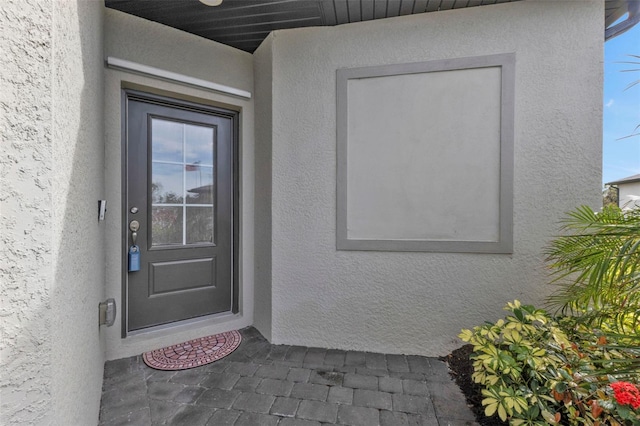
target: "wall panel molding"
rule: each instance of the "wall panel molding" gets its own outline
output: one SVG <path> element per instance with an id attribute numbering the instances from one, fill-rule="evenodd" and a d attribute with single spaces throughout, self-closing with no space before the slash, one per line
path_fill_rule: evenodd
<path id="1" fill-rule="evenodd" d="M 337 69 L 337 220 L 336 245 L 339 250 L 417 251 L 453 252 L 511 253 L 513 246 L 513 168 L 515 73 L 515 54 L 494 55 L 344 69 Z"/>

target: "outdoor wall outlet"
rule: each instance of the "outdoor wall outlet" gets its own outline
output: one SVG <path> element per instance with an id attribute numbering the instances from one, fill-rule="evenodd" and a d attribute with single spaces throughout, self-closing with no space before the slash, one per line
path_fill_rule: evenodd
<path id="1" fill-rule="evenodd" d="M 106 208 L 107 201 L 105 200 L 99 200 L 99 221 L 104 221 L 105 218 Z"/>
<path id="2" fill-rule="evenodd" d="M 113 326 L 116 316 L 116 304 L 115 299 L 111 298 L 99 304 L 99 325 Z"/>

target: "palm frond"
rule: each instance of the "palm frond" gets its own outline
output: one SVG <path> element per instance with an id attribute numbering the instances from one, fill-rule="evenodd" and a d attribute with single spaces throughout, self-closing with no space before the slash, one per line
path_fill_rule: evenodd
<path id="1" fill-rule="evenodd" d="M 568 312 L 595 321 L 599 319 L 614 320 L 623 330 L 630 315 L 634 315 L 637 320 L 640 307 L 640 209 L 625 212 L 616 207 L 607 207 L 596 213 L 585 205 L 568 214 L 562 224 L 563 235 L 558 236 L 547 248 L 545 252 L 549 266 L 552 270 L 552 283 L 556 286 L 556 290 L 547 300 L 547 304 L 565 313 Z"/>

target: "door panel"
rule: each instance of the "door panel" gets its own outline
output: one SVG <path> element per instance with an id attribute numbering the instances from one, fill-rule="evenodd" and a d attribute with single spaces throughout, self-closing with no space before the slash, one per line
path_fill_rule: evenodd
<path id="1" fill-rule="evenodd" d="M 126 225 L 136 219 L 140 224 L 135 243 L 140 249 L 141 267 L 139 271 L 128 272 L 126 285 L 127 301 L 127 332 L 168 323 L 232 310 L 233 282 L 233 187 L 234 181 L 233 118 L 223 114 L 180 104 L 172 105 L 138 96 L 127 95 L 126 100 Z M 134 244 L 132 232 L 127 228 L 126 249 Z"/>

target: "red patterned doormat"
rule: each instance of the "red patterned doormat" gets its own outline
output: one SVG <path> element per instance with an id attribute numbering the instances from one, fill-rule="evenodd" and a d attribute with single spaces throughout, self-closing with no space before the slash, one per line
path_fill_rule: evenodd
<path id="1" fill-rule="evenodd" d="M 231 331 L 192 340 L 160 349 L 144 353 L 143 360 L 149 367 L 160 370 L 181 370 L 188 369 L 208 364 L 218 360 L 232 353 L 241 344 L 241 335 L 237 330 Z"/>

